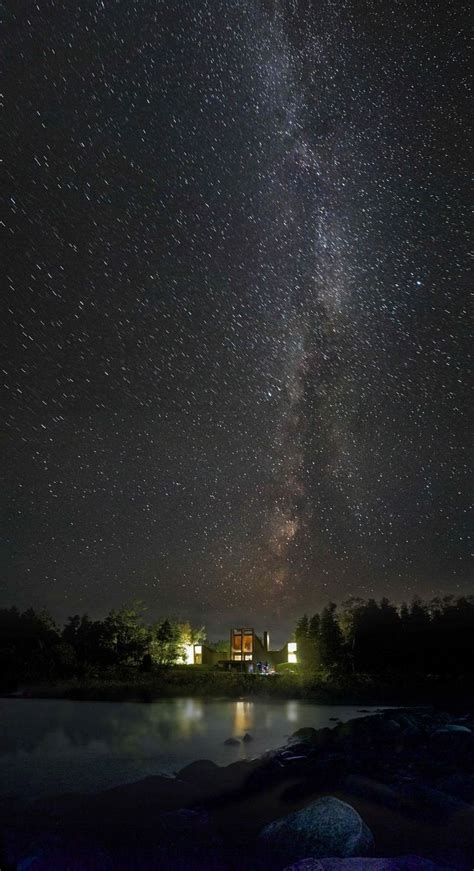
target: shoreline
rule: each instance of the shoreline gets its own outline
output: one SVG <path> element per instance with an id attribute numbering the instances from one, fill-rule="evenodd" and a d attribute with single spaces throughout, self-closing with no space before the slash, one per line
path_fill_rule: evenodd
<path id="1" fill-rule="evenodd" d="M 323 705 L 360 705 L 372 707 L 439 707 L 455 712 L 474 711 L 474 704 L 471 685 L 464 684 L 428 682 L 402 686 L 392 686 L 385 684 L 369 686 L 354 682 L 353 686 L 340 686 L 336 684 L 284 680 L 280 682 L 278 678 L 256 678 L 246 675 L 236 677 L 225 675 L 206 675 L 206 680 L 196 680 L 193 674 L 189 680 L 176 679 L 161 676 L 158 680 L 136 675 L 133 679 L 121 680 L 112 679 L 74 680 L 46 683 L 26 683 L 13 690 L 0 690 L 0 699 L 60 699 L 74 701 L 134 702 L 148 704 L 162 700 L 182 697 L 208 699 L 245 699 L 249 701 L 268 700 L 295 700 Z"/>
<path id="2" fill-rule="evenodd" d="M 329 855 L 361 855 L 390 857 L 410 854 L 420 856 L 453 871 L 471 871 L 474 850 L 474 718 L 467 715 L 462 718 L 420 707 L 385 711 L 317 730 L 311 727 L 297 730 L 283 746 L 250 760 L 241 760 L 222 766 L 207 760 L 198 760 L 179 770 L 174 778 L 159 775 L 94 794 L 64 795 L 36 801 L 28 812 L 24 804 L 3 809 L 3 828 L 13 861 L 25 860 L 33 837 L 37 851 L 54 850 L 80 849 L 110 858 L 102 867 L 149 867 L 176 868 L 187 860 L 195 868 L 233 869 L 236 850 L 251 868 L 283 869 L 299 858 L 292 840 L 286 844 L 286 860 L 275 858 L 276 844 L 269 840 L 263 861 L 261 832 L 276 821 L 330 800 L 333 811 L 346 816 L 355 815 L 369 831 L 374 842 L 370 848 L 359 845 L 355 853 L 334 852 Z M 54 819 L 55 846 L 47 839 Z M 76 845 L 79 831 L 82 845 Z"/>

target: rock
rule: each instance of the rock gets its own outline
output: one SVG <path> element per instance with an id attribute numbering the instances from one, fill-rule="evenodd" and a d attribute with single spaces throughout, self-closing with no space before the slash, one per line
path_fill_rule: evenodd
<path id="1" fill-rule="evenodd" d="M 283 764 L 286 765 L 290 763 L 298 762 L 302 762 L 306 763 L 308 758 L 306 755 L 296 755 L 286 754 L 283 758 Z"/>
<path id="2" fill-rule="evenodd" d="M 309 756 L 313 752 L 313 748 L 306 742 L 302 741 L 290 741 L 288 744 L 286 749 L 281 753 L 279 753 L 279 756 L 293 755 L 302 755 Z"/>
<path id="3" fill-rule="evenodd" d="M 219 766 L 209 760 L 202 760 L 192 763 L 181 770 L 177 775 L 179 779 L 199 790 L 201 798 L 211 799 L 242 789 L 251 775 L 263 765 L 259 760 L 240 760 L 225 766 Z"/>
<path id="4" fill-rule="evenodd" d="M 156 814 L 191 806 L 200 798 L 201 790 L 193 783 L 162 776 L 151 776 L 139 781 L 112 788 L 87 797 L 88 814 L 94 819 L 121 820 L 129 823 L 151 818 Z M 60 813 L 67 812 L 69 816 L 77 816 L 84 802 L 84 797 L 72 795 L 60 797 L 57 809 Z M 44 809 L 54 811 L 56 802 L 52 799 L 44 802 Z"/>
<path id="5" fill-rule="evenodd" d="M 474 774 L 467 774 L 455 773 L 442 778 L 437 784 L 438 788 L 444 792 L 461 800 L 468 803 L 474 803 Z"/>
<path id="6" fill-rule="evenodd" d="M 334 797 L 325 797 L 317 800 L 306 807 L 283 818 L 273 821 L 263 828 L 259 835 L 260 846 L 269 853 L 278 857 L 280 862 L 293 862 L 310 856 L 318 858 L 330 855 L 343 857 L 366 855 L 372 849 L 373 839 L 370 831 L 354 808 Z"/>
<path id="7" fill-rule="evenodd" d="M 250 760 L 244 759 L 240 759 L 219 769 L 221 773 L 221 780 L 226 791 L 234 791 L 242 790 L 246 793 L 250 779 L 264 764 L 258 757 Z"/>
<path id="8" fill-rule="evenodd" d="M 180 810 L 164 814 L 156 821 L 156 838 L 150 854 L 150 863 L 138 867 L 174 868 L 211 869 L 222 867 L 220 853 L 222 846 L 222 842 L 212 826 L 208 814 L 201 810 L 180 809 Z M 126 862 L 122 867 L 134 867 Z"/>
<path id="9" fill-rule="evenodd" d="M 82 842 L 76 838 L 64 839 L 52 834 L 38 838 L 38 842 L 22 855 L 17 857 L 15 866 L 18 871 L 113 871 L 114 863 L 112 858 L 101 846 Z"/>
<path id="10" fill-rule="evenodd" d="M 472 734 L 471 730 L 467 727 L 462 725 L 454 724 L 449 724 L 437 729 L 431 734 L 436 735 L 441 735 L 453 733 L 456 734 L 463 733 L 471 735 Z"/>
<path id="11" fill-rule="evenodd" d="M 282 760 L 283 766 L 287 777 L 302 776 L 308 774 L 308 757 L 305 755 L 298 755 L 286 755 Z"/>
<path id="12" fill-rule="evenodd" d="M 437 864 L 428 859 L 413 855 L 411 856 L 368 859 L 323 859 L 321 871 L 452 871 L 454 870 Z"/>
<path id="13" fill-rule="evenodd" d="M 334 743 L 335 739 L 335 735 L 336 731 L 340 728 L 342 724 L 339 724 L 335 727 L 326 727 L 318 731 L 314 740 L 314 745 L 319 749 L 325 749 L 329 747 Z"/>
<path id="14" fill-rule="evenodd" d="M 349 775 L 344 779 L 343 784 L 344 790 L 351 795 L 358 796 L 368 800 L 380 806 L 398 810 L 406 804 L 406 800 L 403 794 L 392 786 L 380 782 L 360 775 Z"/>
<path id="15" fill-rule="evenodd" d="M 394 719 L 389 719 L 384 721 L 384 726 L 383 728 L 386 733 L 397 733 L 401 731 L 401 724 Z"/>
<path id="16" fill-rule="evenodd" d="M 244 743 L 245 742 L 250 742 L 253 740 L 253 736 L 249 733 L 245 733 L 245 734 L 242 739 Z"/>
<path id="17" fill-rule="evenodd" d="M 428 748 L 433 758 L 438 760 L 451 767 L 460 767 L 461 771 L 474 762 L 474 733 L 466 727 L 462 726 L 448 725 L 437 728 L 429 734 L 428 743 Z M 451 771 L 444 771 L 447 775 Z"/>
<path id="18" fill-rule="evenodd" d="M 418 783 L 412 783 L 404 786 L 402 791 L 406 800 L 410 802 L 412 817 L 418 815 L 425 820 L 431 820 L 436 824 L 447 824 L 453 815 L 462 812 L 466 819 L 470 821 L 471 830 L 474 831 L 474 808 L 460 799 L 434 788 Z"/>
<path id="19" fill-rule="evenodd" d="M 424 737 L 422 732 L 416 725 L 409 726 L 403 727 L 403 737 L 409 744 L 413 745 L 420 742 L 420 740 Z"/>
<path id="20" fill-rule="evenodd" d="M 330 858 L 320 859 L 308 858 L 286 867 L 283 871 L 453 871 L 443 866 L 436 864 L 430 860 L 413 855 L 390 858 Z"/>
<path id="21" fill-rule="evenodd" d="M 307 858 L 292 864 L 284 869 L 284 871 L 324 871 L 324 867 L 320 860 L 313 858 Z"/>
<path id="22" fill-rule="evenodd" d="M 312 741 L 316 739 L 319 731 L 312 727 L 302 727 L 294 732 L 291 736 L 292 739 L 298 739 L 304 741 Z"/>
<path id="23" fill-rule="evenodd" d="M 403 729 L 408 729 L 416 727 L 416 724 L 414 718 L 409 716 L 405 714 L 399 714 L 395 713 L 392 718 L 395 719 Z"/>
<path id="24" fill-rule="evenodd" d="M 284 771 L 290 779 L 289 785 L 285 786 L 280 796 L 283 801 L 300 801 L 314 797 L 316 791 L 327 794 L 339 788 L 344 781 L 348 771 L 348 760 L 343 754 L 320 754 L 317 758 L 290 760 L 284 765 Z M 299 780 L 294 782 L 295 776 Z"/>
<path id="25" fill-rule="evenodd" d="M 210 760 L 205 759 L 203 760 L 198 760 L 189 764 L 179 771 L 176 775 L 178 779 L 188 783 L 197 784 L 199 787 L 202 783 L 210 778 L 214 780 L 220 770 L 216 763 L 215 763 Z"/>
<path id="26" fill-rule="evenodd" d="M 355 719 L 347 724 L 350 728 L 357 740 L 365 740 L 370 737 L 371 741 L 398 735 L 401 731 L 401 727 L 397 720 L 380 715 L 374 715 L 374 716 Z"/>
<path id="27" fill-rule="evenodd" d="M 230 746 L 234 746 L 239 744 L 240 742 L 237 738 L 231 737 L 230 737 L 224 741 L 224 744 Z"/>

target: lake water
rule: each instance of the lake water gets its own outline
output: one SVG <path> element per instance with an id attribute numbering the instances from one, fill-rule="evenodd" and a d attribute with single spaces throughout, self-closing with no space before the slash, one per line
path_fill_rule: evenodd
<path id="1" fill-rule="evenodd" d="M 188 763 L 198 759 L 210 759 L 222 765 L 244 758 L 252 758 L 266 750 L 278 747 L 298 728 L 308 726 L 319 728 L 336 725 L 332 717 L 345 721 L 364 715 L 356 706 L 325 706 L 297 700 L 258 701 L 180 698 L 155 701 L 149 704 L 27 699 L 0 699 L 0 795 L 8 794 L 31 798 L 69 792 L 94 792 L 159 774 L 172 774 Z M 227 747 L 223 742 L 230 737 L 242 738 L 248 731 L 253 737 L 253 741 Z"/>

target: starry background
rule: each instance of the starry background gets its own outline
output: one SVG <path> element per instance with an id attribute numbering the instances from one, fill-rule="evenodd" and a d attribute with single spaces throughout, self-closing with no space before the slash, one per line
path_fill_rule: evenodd
<path id="1" fill-rule="evenodd" d="M 273 628 L 284 637 L 295 616 L 353 595 L 406 599 L 469 591 L 466 383 L 468 346 L 467 273 L 468 135 L 467 6 L 449 1 L 321 0 L 137 0 L 21 2 L 1 11 L 6 55 L 6 274 L 2 360 L 2 447 L 4 462 L 1 604 L 49 608 L 59 619 L 84 609 L 95 617 L 136 597 L 145 600 L 152 615 L 170 614 L 205 622 L 213 636 L 221 635 L 233 622 Z"/>

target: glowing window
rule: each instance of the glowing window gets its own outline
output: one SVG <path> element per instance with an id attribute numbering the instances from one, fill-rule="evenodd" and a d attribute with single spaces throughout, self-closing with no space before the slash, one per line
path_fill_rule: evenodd
<path id="1" fill-rule="evenodd" d="M 186 664 L 194 664 L 194 649 L 193 645 L 187 643 L 184 647 L 185 659 Z"/>
<path id="2" fill-rule="evenodd" d="M 245 634 L 243 640 L 243 648 L 245 652 L 252 652 L 253 648 L 253 636 L 250 634 Z"/>

